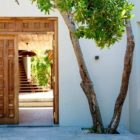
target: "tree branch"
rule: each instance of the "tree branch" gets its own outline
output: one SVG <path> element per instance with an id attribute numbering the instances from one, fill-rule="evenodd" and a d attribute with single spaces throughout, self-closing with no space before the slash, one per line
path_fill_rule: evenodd
<path id="1" fill-rule="evenodd" d="M 19 5 L 19 1 L 17 0 L 14 1 Z"/>

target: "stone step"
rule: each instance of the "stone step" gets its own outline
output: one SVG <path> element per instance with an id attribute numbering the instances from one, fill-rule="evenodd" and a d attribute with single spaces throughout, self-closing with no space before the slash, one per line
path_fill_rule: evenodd
<path id="1" fill-rule="evenodd" d="M 50 92 L 42 93 L 34 93 L 36 94 L 32 93 L 21 93 L 19 96 L 19 106 L 22 107 L 52 107 L 53 105 L 53 95 L 52 91 L 48 91 Z"/>
<path id="2" fill-rule="evenodd" d="M 43 102 L 44 101 L 40 102 L 21 102 L 20 100 L 19 105 L 19 107 L 53 107 L 53 101 L 49 101 L 45 102 L 47 101 Z"/>
<path id="3" fill-rule="evenodd" d="M 42 98 L 38 97 L 40 98 L 33 97 L 27 98 L 21 98 L 23 97 L 19 98 L 19 102 L 52 102 L 53 100 L 53 98 Z"/>

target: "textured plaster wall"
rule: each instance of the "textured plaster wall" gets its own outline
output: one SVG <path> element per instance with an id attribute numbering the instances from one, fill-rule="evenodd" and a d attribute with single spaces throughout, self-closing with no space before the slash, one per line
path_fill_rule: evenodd
<path id="1" fill-rule="evenodd" d="M 135 47 L 133 63 L 133 67 L 131 75 L 130 83 L 129 87 L 130 95 L 129 103 L 130 101 L 130 130 L 135 133 L 139 133 L 140 135 L 140 60 L 139 62 L 140 58 L 140 15 L 139 17 L 140 9 L 140 1 L 138 0 L 134 0 L 132 1 L 135 5 L 135 7 L 133 11 L 133 12 L 135 16 L 134 17 L 131 21 L 133 29 L 134 36 L 135 40 Z"/>

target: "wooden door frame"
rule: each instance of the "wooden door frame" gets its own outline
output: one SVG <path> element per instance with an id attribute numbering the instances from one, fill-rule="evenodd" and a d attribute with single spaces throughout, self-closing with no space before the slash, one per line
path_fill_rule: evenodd
<path id="1" fill-rule="evenodd" d="M 54 124 L 59 124 L 59 75 L 58 56 L 58 18 L 56 17 L 0 17 L 0 35 L 4 34 L 11 35 L 9 34 L 16 35 L 23 33 L 37 33 L 39 34 L 49 32 L 53 32 L 54 34 L 53 46 L 54 52 L 54 69 L 55 77 L 53 78 L 54 80 L 54 87 L 53 91 L 54 99 L 54 104 L 53 108 L 55 112 L 54 113 L 53 115 L 54 119 Z M 24 24 L 26 27 L 26 23 L 30 22 L 28 23 L 30 23 L 34 22 L 42 24 L 43 23 L 46 28 L 42 30 L 43 29 L 39 30 L 37 27 L 36 30 L 33 30 L 29 28 L 30 30 L 28 31 L 25 27 L 24 29 Z M 19 26 L 18 24 L 19 22 Z M 18 47 L 17 45 L 16 47 Z M 18 84 L 17 82 L 16 84 Z"/>

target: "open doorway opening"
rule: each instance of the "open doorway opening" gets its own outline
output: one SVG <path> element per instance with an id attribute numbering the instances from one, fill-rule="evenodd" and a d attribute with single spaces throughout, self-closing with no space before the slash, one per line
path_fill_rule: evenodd
<path id="1" fill-rule="evenodd" d="M 53 104 L 54 98 L 53 84 L 54 70 L 54 57 L 53 38 L 54 34 L 53 33 L 41 34 L 37 34 L 26 33 L 22 34 L 18 34 L 18 46 L 19 68 L 19 88 L 20 86 L 19 93 L 19 123 L 23 125 L 52 125 L 53 123 L 53 108 L 54 102 Z"/>

